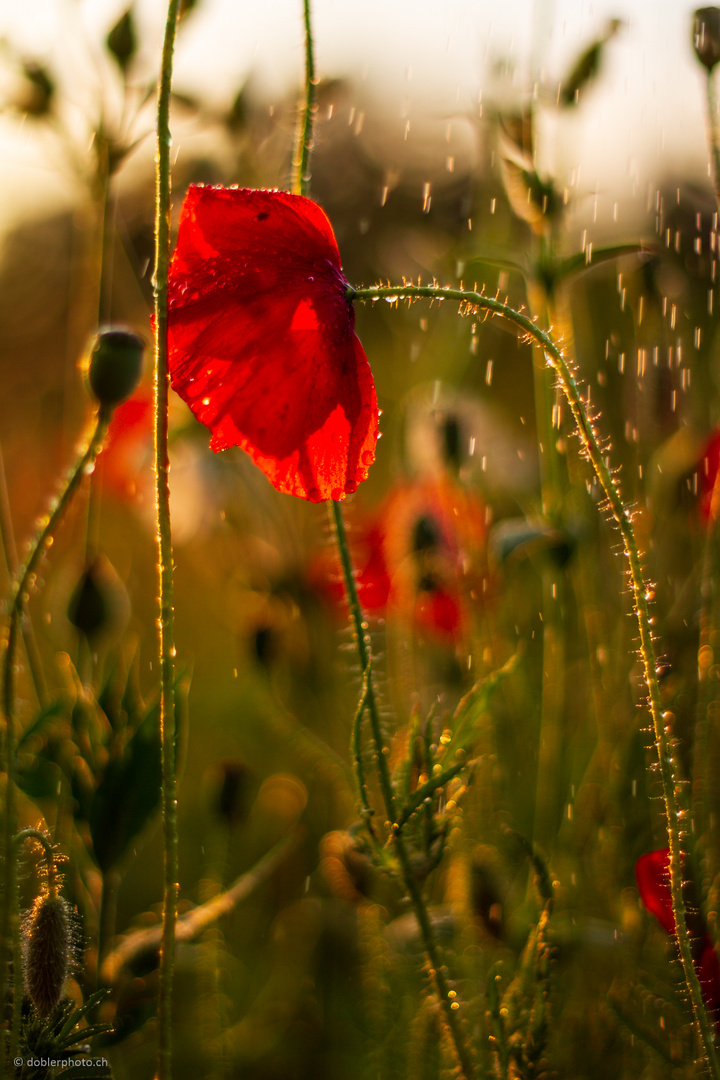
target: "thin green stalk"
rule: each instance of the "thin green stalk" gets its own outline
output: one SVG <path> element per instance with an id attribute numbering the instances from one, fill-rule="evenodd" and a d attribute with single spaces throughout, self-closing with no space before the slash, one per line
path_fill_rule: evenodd
<path id="1" fill-rule="evenodd" d="M 0 447 L 0 536 L 9 578 L 13 579 L 17 572 L 18 558 L 12 521 L 3 454 Z M 43 708 L 47 703 L 47 691 L 36 640 L 31 620 L 27 617 L 24 621 L 22 633 L 30 675 L 40 707 Z"/>
<path id="2" fill-rule="evenodd" d="M 395 822 L 396 815 L 395 798 L 387 758 L 387 750 L 383 737 L 376 693 L 370 670 L 372 659 L 370 643 L 358 595 L 347 539 L 341 504 L 333 501 L 330 505 L 337 546 L 340 554 L 346 593 L 363 677 L 366 682 L 365 704 L 370 721 L 376 764 L 382 797 L 394 846 L 419 927 L 430 970 L 463 1075 L 468 1080 L 474 1076 L 474 1069 L 458 1016 L 458 1003 L 449 986 L 425 903 L 412 866 L 400 825 Z"/>
<path id="3" fill-rule="evenodd" d="M 305 90 L 302 116 L 298 125 L 296 142 L 292 167 L 292 193 L 302 195 L 308 195 L 311 175 L 310 170 L 310 160 L 313 147 L 313 129 L 317 111 L 317 92 L 311 18 L 311 7 L 310 0 L 303 0 L 305 36 Z"/>
<path id="4" fill-rule="evenodd" d="M 2 835 L 3 888 L 0 921 L 0 986 L 6 986 L 9 956 L 15 952 L 19 934 L 17 903 L 17 859 L 13 838 L 17 828 L 17 815 L 15 781 L 15 668 L 18 633 L 21 628 L 27 602 L 35 582 L 35 574 L 42 556 L 53 542 L 55 531 L 64 513 L 87 473 L 91 471 L 102 445 L 111 414 L 111 409 L 100 407 L 91 435 L 34 540 L 26 560 L 14 581 L 9 601 L 8 627 L 3 660 L 3 679 L 2 706 L 4 725 L 0 770 L 5 774 L 4 819 Z M 5 1068 L 4 1054 L 0 1054 L 0 1068 Z M 14 1029 L 13 1042 L 18 1037 Z"/>
<path id="5" fill-rule="evenodd" d="M 717 203 L 720 208 L 720 131 L 718 125 L 718 101 L 715 86 L 713 72 L 709 71 L 707 75 L 707 119 L 711 165 L 711 175 Z"/>
<path id="6" fill-rule="evenodd" d="M 362 813 L 371 836 L 375 837 L 375 831 L 372 823 L 373 811 L 370 805 L 362 755 L 362 721 L 366 710 L 369 685 L 372 671 L 371 663 L 368 663 L 364 673 L 362 689 L 352 726 L 352 741 L 351 748 L 356 782 L 362 808 Z"/>
<path id="7" fill-rule="evenodd" d="M 462 313 L 485 311 L 502 316 L 544 349 L 548 363 L 553 367 L 572 414 L 579 437 L 607 501 L 607 505 L 620 530 L 627 559 L 640 640 L 640 650 L 656 748 L 658 757 L 670 852 L 670 885 L 678 948 L 705 1055 L 714 1080 L 720 1080 L 720 1068 L 715 1050 L 713 1028 L 706 1010 L 694 965 L 682 891 L 683 808 L 680 803 L 681 792 L 674 754 L 670 716 L 663 714 L 646 585 L 638 547 L 630 514 L 624 504 L 568 363 L 551 338 L 528 317 L 499 301 L 476 292 L 435 286 L 410 286 L 366 287 L 348 290 L 349 298 L 363 300 L 392 300 L 425 298 L 438 301 L 449 300 L 460 303 Z"/>
<path id="8" fill-rule="evenodd" d="M 561 760 L 562 718 L 565 694 L 564 680 L 566 644 L 562 615 L 564 600 L 564 579 L 551 563 L 542 567 L 542 640 L 543 656 L 537 777 L 533 834 L 536 841 L 548 852 L 552 849 L 556 828 L 554 817 L 558 774 Z M 542 346 L 534 341 L 533 354 L 533 372 L 535 395 L 535 413 L 540 451 L 540 467 L 542 512 L 555 526 L 560 518 L 567 488 L 567 469 L 557 447 L 559 433 L 556 429 L 554 416 L 558 393 L 552 369 L 547 366 Z M 530 308 L 545 330 L 550 324 L 548 287 L 543 283 L 530 280 L 527 287 Z M 540 265 L 552 262 L 551 237 L 543 234 L 538 261 Z"/>
<path id="9" fill-rule="evenodd" d="M 704 880 L 712 880 L 718 866 L 709 835 L 713 830 L 709 806 L 711 735 L 711 710 L 716 709 L 717 693 L 715 685 L 710 676 L 717 644 L 717 633 L 720 622 L 720 598 L 718 588 L 718 572 L 720 568 L 720 469 L 715 478 L 711 495 L 708 525 L 702 560 L 700 631 L 698 654 L 698 697 L 694 744 L 692 798 L 693 820 L 701 855 L 697 865 L 704 868 Z M 707 71 L 707 127 L 710 156 L 710 169 L 718 210 L 720 214 L 720 130 L 718 126 L 718 105 L 713 72 Z"/>
<path id="10" fill-rule="evenodd" d="M 159 643 L 161 676 L 160 721 L 162 753 L 162 808 L 164 847 L 162 941 L 160 953 L 158 1017 L 158 1080 L 170 1080 L 172 1060 L 172 994 L 178 890 L 178 845 L 175 740 L 173 606 L 173 566 L 169 498 L 168 414 L 169 380 L 167 332 L 168 326 L 168 278 L 170 254 L 171 166 L 170 160 L 171 138 L 169 123 L 173 56 L 180 0 L 169 0 L 158 89 L 156 171 L 155 276 L 154 308 L 156 335 L 155 368 L 155 455 L 159 592 Z"/>

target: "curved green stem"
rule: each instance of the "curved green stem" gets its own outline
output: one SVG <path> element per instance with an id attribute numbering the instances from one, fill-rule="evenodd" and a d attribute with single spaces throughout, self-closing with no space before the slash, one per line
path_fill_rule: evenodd
<path id="1" fill-rule="evenodd" d="M 18 560 L 11 515 L 3 455 L 0 446 L 0 538 L 10 581 L 14 579 L 17 572 Z M 32 623 L 28 616 L 22 629 L 28 668 L 40 707 L 44 708 L 47 703 L 47 689 L 43 673 Z"/>
<path id="2" fill-rule="evenodd" d="M 15 781 L 15 667 L 18 635 L 41 557 L 53 542 L 55 531 L 64 513 L 84 478 L 91 470 L 102 445 L 111 414 L 108 408 L 100 407 L 91 435 L 37 534 L 26 560 L 15 578 L 10 596 L 7 633 L 3 663 L 2 705 L 4 729 L 0 767 L 5 774 L 4 819 L 2 834 L 3 887 L 0 920 L 0 985 L 6 986 L 9 956 L 14 952 L 19 933 L 17 905 L 17 859 L 13 840 L 17 827 L 17 815 Z"/>
<path id="3" fill-rule="evenodd" d="M 171 138 L 169 123 L 174 45 L 178 18 L 179 0 L 169 0 L 158 90 L 157 119 L 155 254 L 155 284 L 154 305 L 156 336 L 155 367 L 155 455 L 159 592 L 159 642 L 161 677 L 160 720 L 162 755 L 162 809 L 164 844 L 162 943 L 160 954 L 158 1016 L 159 1043 L 157 1080 L 170 1080 L 172 1055 L 171 1010 L 178 890 L 178 845 L 175 740 L 173 607 L 173 566 L 169 498 L 168 415 L 169 380 L 167 331 L 168 325 L 168 280 L 170 253 L 171 167 L 170 160 Z"/>
<path id="4" fill-rule="evenodd" d="M 681 815 L 680 790 L 672 740 L 671 717 L 663 715 L 646 585 L 631 517 L 615 481 L 569 365 L 551 338 L 528 317 L 499 301 L 476 292 L 435 286 L 403 286 L 349 288 L 348 298 L 363 300 L 391 300 L 427 298 L 433 300 L 458 302 L 462 314 L 484 311 L 502 316 L 543 348 L 548 362 L 553 368 L 571 411 L 580 440 L 606 498 L 607 505 L 620 531 L 627 559 L 640 640 L 640 650 L 658 760 L 667 826 L 670 855 L 670 885 L 677 940 L 685 978 L 707 1061 L 714 1080 L 720 1080 L 720 1068 L 715 1050 L 713 1029 L 706 1010 L 694 965 L 682 891 L 682 850 L 685 839 Z"/>

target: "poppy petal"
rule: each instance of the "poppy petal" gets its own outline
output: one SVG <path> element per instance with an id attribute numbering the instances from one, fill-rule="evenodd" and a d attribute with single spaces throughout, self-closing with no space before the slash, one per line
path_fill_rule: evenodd
<path id="1" fill-rule="evenodd" d="M 640 896 L 646 908 L 657 920 L 667 933 L 673 935 L 675 931 L 675 921 L 673 912 L 670 886 L 669 849 L 659 849 L 643 855 L 637 862 L 635 868 L 636 879 Z"/>
<path id="2" fill-rule="evenodd" d="M 191 186 L 182 210 L 177 247 L 171 264 L 168 338 L 172 386 L 212 433 L 211 446 L 216 451 L 236 444 L 246 451 L 278 490 L 315 501 L 341 498 L 355 490 L 372 464 L 378 429 L 377 403 L 372 375 L 354 327 L 354 317 L 331 225 L 321 209 L 309 200 L 280 192 Z"/>

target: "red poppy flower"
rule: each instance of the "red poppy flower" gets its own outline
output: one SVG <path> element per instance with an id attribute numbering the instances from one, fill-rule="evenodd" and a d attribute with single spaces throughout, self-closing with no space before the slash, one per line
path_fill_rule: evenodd
<path id="1" fill-rule="evenodd" d="M 372 465 L 378 430 L 378 409 L 372 375 L 362 347 L 354 331 L 354 315 L 333 230 L 324 212 L 309 199 L 277 191 L 191 186 L 181 212 L 177 246 L 170 266 L 168 343 L 171 383 L 199 420 L 212 430 L 211 448 L 217 451 L 236 445 L 245 450 L 278 490 L 314 501 L 340 499 L 355 490 Z"/>
<path id="2" fill-rule="evenodd" d="M 670 888 L 669 849 L 659 849 L 642 856 L 636 863 L 635 872 L 639 893 L 644 905 L 655 917 L 666 932 L 675 936 L 675 919 L 673 914 Z M 692 935 L 693 961 L 706 1006 L 713 1014 L 717 1023 L 720 1018 L 720 964 L 711 938 L 697 909 L 687 911 L 688 927 Z"/>

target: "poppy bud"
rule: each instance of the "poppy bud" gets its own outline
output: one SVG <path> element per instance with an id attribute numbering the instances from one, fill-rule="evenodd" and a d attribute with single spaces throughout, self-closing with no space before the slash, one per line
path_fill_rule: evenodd
<path id="1" fill-rule="evenodd" d="M 436 550 L 439 546 L 441 541 L 440 531 L 435 521 L 428 515 L 421 515 L 416 521 L 413 528 L 412 539 L 412 548 L 414 553 L 418 555 Z"/>
<path id="2" fill-rule="evenodd" d="M 231 828 L 244 822 L 249 814 L 252 797 L 256 788 L 255 778 L 251 769 L 241 761 L 223 760 L 214 768 L 211 780 L 211 797 L 213 810 L 227 826 Z"/>
<path id="3" fill-rule="evenodd" d="M 139 383 L 142 367 L 142 362 L 145 345 L 141 338 L 129 330 L 117 328 L 106 328 L 99 331 L 92 346 L 88 366 L 88 380 L 91 391 L 101 405 L 112 408 L 129 398 Z"/>
<path id="4" fill-rule="evenodd" d="M 720 60 L 720 7 L 707 7 L 699 9 L 694 13 L 693 32 L 693 42 L 696 54 L 700 61 L 710 73 Z"/>
<path id="5" fill-rule="evenodd" d="M 67 615 L 71 624 L 90 641 L 114 623 L 123 622 L 126 614 L 127 599 L 123 585 L 111 564 L 106 558 L 99 556 L 87 564 L 68 602 Z"/>
<path id="6" fill-rule="evenodd" d="M 48 892 L 37 898 L 24 927 L 24 978 L 26 992 L 37 1012 L 42 1016 L 48 1016 L 60 1001 L 69 970 L 72 939 L 68 906 L 63 898 Z"/>
<path id="7" fill-rule="evenodd" d="M 462 462 L 462 452 L 461 447 L 463 431 L 460 419 L 449 412 L 443 419 L 441 431 L 443 447 L 446 461 L 451 468 L 458 470 Z"/>
<path id="8" fill-rule="evenodd" d="M 137 41 L 133 15 L 130 7 L 120 18 L 110 31 L 106 39 L 107 48 L 116 59 L 122 71 L 126 71 L 137 50 Z"/>

